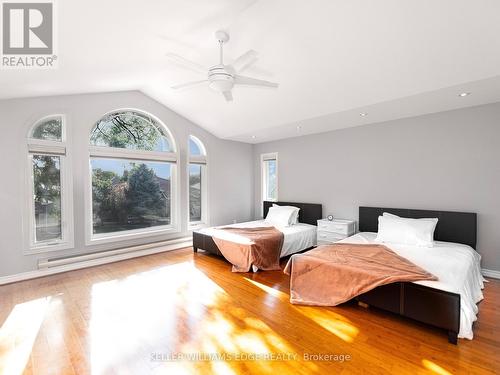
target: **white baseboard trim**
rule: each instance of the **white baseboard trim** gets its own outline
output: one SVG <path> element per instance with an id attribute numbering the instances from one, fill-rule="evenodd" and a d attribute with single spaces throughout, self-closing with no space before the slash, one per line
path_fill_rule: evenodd
<path id="1" fill-rule="evenodd" d="M 482 269 L 482 272 L 483 276 L 489 277 L 491 278 L 500 279 L 500 271 L 490 270 L 486 269 Z"/>
<path id="2" fill-rule="evenodd" d="M 12 283 L 51 275 L 90 267 L 114 262 L 164 252 L 192 246 L 192 238 L 189 237 L 176 240 L 170 242 L 166 241 L 165 244 L 154 244 L 154 247 L 139 249 L 141 250 L 130 251 L 125 253 L 114 255 L 99 257 L 99 258 L 64 264 L 53 267 L 45 267 L 40 269 L 7 276 L 0 277 L 0 285 Z"/>

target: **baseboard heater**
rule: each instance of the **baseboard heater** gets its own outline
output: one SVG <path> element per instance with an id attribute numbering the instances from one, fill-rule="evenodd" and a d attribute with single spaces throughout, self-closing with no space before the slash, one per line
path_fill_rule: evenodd
<path id="1" fill-rule="evenodd" d="M 67 270 L 82 268 L 138 257 L 186 247 L 192 246 L 192 237 L 184 237 L 177 239 L 151 243 L 124 248 L 103 251 L 79 255 L 38 260 L 38 268 L 41 270 L 55 267 Z"/>

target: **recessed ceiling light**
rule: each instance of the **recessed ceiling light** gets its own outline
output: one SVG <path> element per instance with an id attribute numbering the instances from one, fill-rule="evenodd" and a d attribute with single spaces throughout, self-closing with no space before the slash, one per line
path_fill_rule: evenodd
<path id="1" fill-rule="evenodd" d="M 256 139 L 256 136 L 254 135 L 251 136 L 252 139 Z"/>
<path id="2" fill-rule="evenodd" d="M 463 92 L 458 95 L 460 97 L 465 97 L 471 94 L 470 92 Z"/>
<path id="3" fill-rule="evenodd" d="M 301 128 L 301 125 L 297 125 L 296 130 L 297 128 L 297 131 L 301 130 L 302 126 Z"/>
<path id="4" fill-rule="evenodd" d="M 364 117 L 368 115 L 367 113 L 363 112 L 359 114 L 361 117 Z"/>

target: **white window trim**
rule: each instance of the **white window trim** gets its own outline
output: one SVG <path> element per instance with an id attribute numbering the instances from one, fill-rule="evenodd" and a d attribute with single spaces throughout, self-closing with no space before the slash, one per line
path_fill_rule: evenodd
<path id="1" fill-rule="evenodd" d="M 198 229 L 209 226 L 208 199 L 208 154 L 204 143 L 196 136 L 190 135 L 188 138 L 188 162 L 186 167 L 187 175 L 187 212 L 188 230 L 192 231 Z M 190 195 L 189 192 L 189 181 L 190 165 L 192 164 L 197 164 L 202 166 L 201 173 L 202 177 L 201 178 L 201 221 L 190 221 L 189 200 Z M 203 155 L 191 155 L 190 152 L 189 142 L 190 138 L 194 141 L 200 149 Z"/>
<path id="2" fill-rule="evenodd" d="M 180 180 L 178 177 L 178 168 L 179 152 L 172 134 L 168 128 L 156 117 L 142 110 L 129 108 L 112 110 L 101 116 L 101 118 L 111 113 L 123 111 L 130 111 L 141 112 L 154 119 L 159 124 L 168 136 L 174 150 L 174 152 L 160 152 L 96 146 L 88 145 L 87 170 L 85 181 L 86 187 L 84 196 L 85 206 L 85 242 L 87 246 L 152 237 L 156 237 L 180 232 L 179 207 L 179 202 Z M 100 158 L 121 159 L 171 163 L 171 205 L 170 209 L 171 217 L 171 224 L 163 226 L 159 226 L 116 232 L 105 233 L 97 235 L 93 233 L 92 181 L 92 171 L 90 162 L 92 158 Z"/>
<path id="3" fill-rule="evenodd" d="M 67 134 L 68 132 L 65 115 L 59 114 L 46 116 L 37 121 L 31 128 L 28 135 L 26 151 L 27 157 L 27 167 L 26 180 L 27 192 L 29 199 L 26 199 L 25 213 L 27 226 L 26 244 L 23 248 L 23 255 L 30 255 L 69 249 L 74 247 L 74 229 L 73 206 L 73 189 L 72 166 L 71 154 L 68 150 L 67 143 Z M 60 156 L 61 199 L 61 219 L 62 239 L 44 242 L 35 242 L 35 232 L 36 228 L 34 204 L 34 181 L 32 155 Z M 58 117 L 62 118 L 62 141 L 56 141 L 42 140 L 31 138 L 34 129 L 43 121 Z"/>
<path id="4" fill-rule="evenodd" d="M 188 162 L 186 170 L 187 170 L 187 210 L 188 230 L 193 230 L 209 226 L 208 213 L 208 164 L 198 163 L 194 163 Z M 189 203 L 189 180 L 190 164 L 196 164 L 202 166 L 201 175 L 202 175 L 201 182 L 201 199 L 202 203 L 201 208 L 201 221 L 190 221 Z"/>
<path id="5" fill-rule="evenodd" d="M 278 153 L 271 153 L 261 154 L 261 201 L 278 201 L 279 191 L 279 170 Z M 267 169 L 264 162 L 271 160 L 276 160 L 276 199 L 269 199 L 266 193 L 267 193 L 266 189 L 267 185 Z"/>
<path id="6" fill-rule="evenodd" d="M 97 157 L 119 159 L 129 159 L 149 161 L 163 161 L 167 162 L 176 163 L 177 161 L 177 154 L 174 152 L 162 152 L 152 151 L 132 150 L 120 148 L 116 148 L 95 146 L 90 146 L 89 150 L 91 157 Z"/>

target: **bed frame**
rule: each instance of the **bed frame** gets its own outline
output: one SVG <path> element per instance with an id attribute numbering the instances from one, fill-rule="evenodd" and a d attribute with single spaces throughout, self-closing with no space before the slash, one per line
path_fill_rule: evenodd
<path id="1" fill-rule="evenodd" d="M 275 202 L 263 201 L 263 217 L 266 217 L 269 209 L 273 204 L 284 205 L 291 205 L 300 208 L 298 219 L 300 223 L 304 223 L 313 225 L 317 225 L 317 220 L 322 219 L 322 205 L 320 204 L 285 202 Z M 212 237 L 212 236 L 204 234 L 200 232 L 194 231 L 193 234 L 193 251 L 196 252 L 200 249 L 212 254 L 223 256 Z"/>
<path id="2" fill-rule="evenodd" d="M 392 312 L 448 331 L 448 341 L 456 346 L 460 323 L 460 295 L 408 282 L 399 282 L 378 287 L 357 297 L 357 300 L 364 304 Z M 476 213 L 385 208 L 373 207 L 359 207 L 359 232 L 378 232 L 378 217 L 385 212 L 408 218 L 435 218 L 439 219 L 434 235 L 435 240 L 465 244 L 475 249 L 477 233 L 477 217 Z"/>

